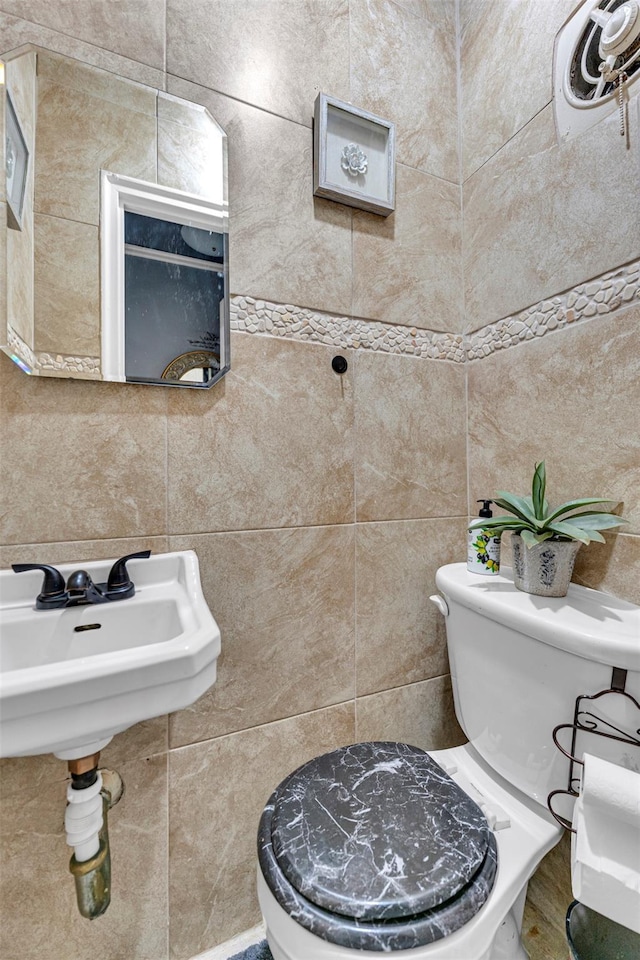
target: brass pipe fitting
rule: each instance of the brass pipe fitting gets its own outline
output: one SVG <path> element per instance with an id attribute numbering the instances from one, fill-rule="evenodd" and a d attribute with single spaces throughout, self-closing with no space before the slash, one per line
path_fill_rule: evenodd
<path id="1" fill-rule="evenodd" d="M 81 915 L 88 919 L 94 919 L 104 914 L 110 904 L 111 894 L 111 863 L 108 830 L 108 810 L 121 798 L 124 787 L 121 777 L 116 771 L 104 771 L 104 779 L 98 769 L 100 752 L 94 754 L 68 761 L 68 768 L 73 782 L 68 789 L 68 797 L 71 802 L 82 801 L 80 797 L 85 789 L 95 789 L 98 779 L 100 786 L 100 796 L 102 800 L 102 824 L 97 837 L 99 845 L 97 853 L 88 860 L 77 860 L 75 854 L 70 858 L 69 869 L 74 877 L 78 908 Z M 66 841 L 73 846 L 72 839 Z"/>
<path id="2" fill-rule="evenodd" d="M 100 844 L 98 852 L 94 857 L 87 861 L 78 862 L 74 854 L 71 858 L 69 864 L 69 870 L 74 875 L 78 908 L 81 915 L 86 918 L 92 920 L 102 915 L 107 909 L 110 903 L 111 885 L 111 863 L 107 821 L 108 799 L 103 793 L 103 826 L 99 835 Z"/>
<path id="3" fill-rule="evenodd" d="M 94 754 L 72 760 L 67 761 L 68 765 L 68 769 L 70 774 L 80 775 L 89 772 L 98 767 L 100 752 Z"/>

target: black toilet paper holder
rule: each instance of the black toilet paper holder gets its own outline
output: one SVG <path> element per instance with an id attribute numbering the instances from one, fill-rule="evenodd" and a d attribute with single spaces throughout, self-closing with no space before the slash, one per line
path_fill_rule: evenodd
<path id="1" fill-rule="evenodd" d="M 635 746 L 640 748 L 640 726 L 632 731 L 626 731 L 595 713 L 588 706 L 606 696 L 620 696 L 628 698 L 640 713 L 640 703 L 629 693 L 625 690 L 627 671 L 621 668 L 613 667 L 611 686 L 594 694 L 582 694 L 576 698 L 572 723 L 561 723 L 554 728 L 552 736 L 555 745 L 569 761 L 569 773 L 567 790 L 557 789 L 548 794 L 547 805 L 555 820 L 571 832 L 576 832 L 571 821 L 553 809 L 553 798 L 560 795 L 569 797 L 575 800 L 579 796 L 580 778 L 575 766 L 583 767 L 583 761 L 577 757 L 577 739 L 580 732 Z M 570 750 L 565 749 L 559 741 L 559 733 L 565 730 L 572 730 Z"/>

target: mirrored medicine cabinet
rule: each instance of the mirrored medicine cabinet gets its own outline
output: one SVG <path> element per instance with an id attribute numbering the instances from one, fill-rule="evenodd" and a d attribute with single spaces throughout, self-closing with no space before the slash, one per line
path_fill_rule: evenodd
<path id="1" fill-rule="evenodd" d="M 26 372 L 33 375 L 207 388 L 219 380 L 229 368 L 228 212 L 226 135 L 204 107 L 29 44 L 4 56 L 0 68 L 0 114 L 3 154 L 0 165 L 0 287 L 4 287 L 2 349 Z"/>

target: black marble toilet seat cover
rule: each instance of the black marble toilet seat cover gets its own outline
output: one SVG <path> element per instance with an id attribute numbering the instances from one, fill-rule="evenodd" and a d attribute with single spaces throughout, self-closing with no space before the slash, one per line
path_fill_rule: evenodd
<path id="1" fill-rule="evenodd" d="M 322 910 L 363 921 L 392 921 L 422 914 L 446 904 L 466 889 L 494 856 L 495 841 L 481 809 L 424 750 L 401 743 L 369 742 L 341 748 L 310 761 L 288 777 L 276 790 L 271 799 L 270 838 L 276 862 L 291 887 Z M 492 887 L 495 863 L 490 876 L 484 875 L 483 895 L 472 911 L 478 911 Z"/>

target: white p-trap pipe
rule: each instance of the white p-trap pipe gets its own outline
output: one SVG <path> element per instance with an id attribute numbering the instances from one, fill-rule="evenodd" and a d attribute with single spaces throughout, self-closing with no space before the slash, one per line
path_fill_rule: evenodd
<path id="1" fill-rule="evenodd" d="M 98 770 L 96 782 L 87 788 L 81 789 L 75 789 L 71 783 L 67 786 L 67 799 L 68 803 L 65 813 L 66 843 L 73 847 L 76 860 L 80 862 L 89 860 L 98 853 L 100 843 L 99 835 L 103 822 L 103 800 L 100 792 L 102 788 L 102 776 Z"/>

